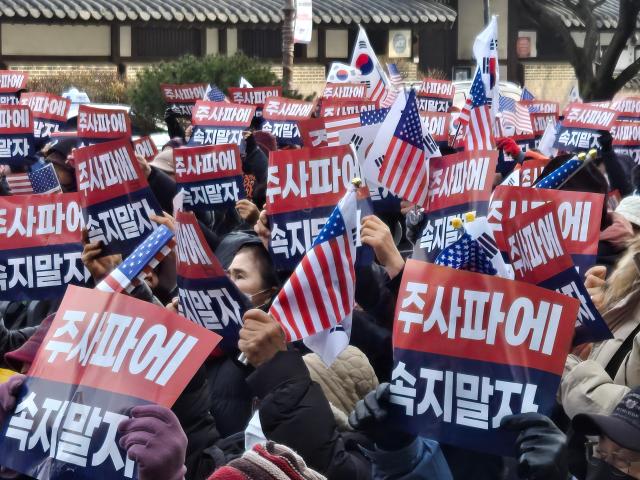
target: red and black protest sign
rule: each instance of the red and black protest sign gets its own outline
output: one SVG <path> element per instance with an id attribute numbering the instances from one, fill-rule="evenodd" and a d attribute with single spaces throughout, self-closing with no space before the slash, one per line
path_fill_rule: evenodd
<path id="1" fill-rule="evenodd" d="M 302 142 L 302 146 L 307 147 L 323 147 L 328 146 L 327 139 L 327 133 L 325 123 L 323 118 L 316 117 L 303 120 L 299 120 L 297 123 Z"/>
<path id="2" fill-rule="evenodd" d="M 250 308 L 248 297 L 242 294 L 227 275 L 207 243 L 194 214 L 178 211 L 176 215 L 177 227 L 177 245 L 176 249 L 178 294 L 180 314 L 197 324 L 222 336 L 219 346 L 222 350 L 230 353 L 236 351 L 244 312 Z"/>
<path id="3" fill-rule="evenodd" d="M 414 248 L 413 258 L 433 261 L 441 250 L 455 242 L 463 232 L 455 228 L 450 223 L 455 218 L 460 218 L 472 211 L 477 217 L 486 215 L 488 208 L 498 155 L 498 151 L 467 151 L 442 157 L 434 157 L 430 159 L 429 203 L 419 237 Z"/>
<path id="4" fill-rule="evenodd" d="M 72 102 L 66 98 L 46 93 L 34 92 L 26 92 L 21 95 L 20 104 L 28 106 L 32 111 L 34 122 L 34 136 L 38 139 L 49 139 L 52 133 L 59 131 L 60 127 L 66 124 L 68 113 Z"/>
<path id="5" fill-rule="evenodd" d="M 519 186 L 524 187 L 529 187 L 533 185 L 541 174 L 546 166 L 549 162 L 549 160 L 543 159 L 530 159 L 525 161 L 520 165 L 519 172 Z"/>
<path id="6" fill-rule="evenodd" d="M 359 114 L 363 112 L 375 110 L 378 108 L 377 102 L 372 100 L 348 100 L 324 99 L 322 102 L 320 117 L 324 118 L 349 115 Z"/>
<path id="7" fill-rule="evenodd" d="M 35 154 L 34 133 L 34 125 L 32 112 L 28 106 L 20 105 L 0 105 L 0 164 L 6 164 L 14 166 L 23 166 L 26 158 L 31 157 Z"/>
<path id="8" fill-rule="evenodd" d="M 296 145 L 302 145 L 302 140 L 298 126 L 298 122 L 310 119 L 315 110 L 315 102 L 308 102 L 289 99 L 281 97 L 270 97 L 264 105 L 262 115 L 264 120 L 261 129 L 270 133 L 276 137 L 281 144 Z"/>
<path id="9" fill-rule="evenodd" d="M 136 155 L 142 156 L 146 161 L 150 162 L 158 155 L 158 151 L 154 141 L 148 136 L 144 136 L 132 141 L 133 148 Z"/>
<path id="10" fill-rule="evenodd" d="M 151 215 L 162 215 L 162 211 L 141 170 L 129 139 L 123 139 L 80 148 L 74 151 L 76 178 L 86 226 L 90 242 L 103 242 L 103 255 L 120 253 L 126 256 L 130 253 L 149 235 L 158 227 L 149 219 Z"/>
<path id="11" fill-rule="evenodd" d="M 613 138 L 613 147 L 616 154 L 622 155 L 626 155 L 633 159 L 636 164 L 640 164 L 640 120 L 627 120 L 623 121 L 617 121 L 613 126 L 611 130 L 611 134 Z"/>
<path id="12" fill-rule="evenodd" d="M 81 231 L 84 224 L 78 193 L 59 194 L 17 195 L 0 197 L 0 262 L 0 300 L 23 301 L 60 298 L 69 284 L 83 285 L 89 277 L 81 259 L 82 248 L 81 239 Z"/>
<path id="13" fill-rule="evenodd" d="M 80 142 L 87 145 L 124 138 L 130 139 L 132 132 L 131 127 L 131 123 L 128 112 L 122 109 L 118 109 L 95 107 L 83 104 L 79 106 L 78 114 L 77 135 Z"/>
<path id="14" fill-rule="evenodd" d="M 425 78 L 417 93 L 417 99 L 418 110 L 422 112 L 439 112 L 444 113 L 448 112 L 453 104 L 453 99 L 455 95 L 455 87 L 451 81 L 429 78 Z"/>
<path id="15" fill-rule="evenodd" d="M 410 260 L 405 265 L 396 307 L 393 338 L 394 364 L 391 379 L 391 403 L 395 405 L 391 413 L 400 426 L 407 431 L 453 446 L 499 455 L 515 455 L 515 433 L 500 428 L 501 418 L 514 413 L 535 412 L 549 415 L 556 406 L 556 393 L 571 344 L 579 302 L 565 295 L 521 282 Z"/>
<path id="16" fill-rule="evenodd" d="M 582 274 L 594 264 L 597 252 L 604 195 L 586 192 L 561 191 L 553 189 L 531 188 L 508 186 L 497 186 L 493 193 L 487 218 L 492 226 L 495 239 L 499 249 L 506 253 L 508 248 L 502 229 L 504 222 L 515 218 L 548 202 L 553 202 L 557 210 L 561 234 L 567 250 L 572 258 L 574 264 Z"/>
<path id="17" fill-rule="evenodd" d="M 610 131 L 617 117 L 617 112 L 611 109 L 584 103 L 571 103 L 565 108 L 554 147 L 560 150 L 570 152 L 583 151 L 598 147 L 597 140 L 602 130 Z"/>
<path id="18" fill-rule="evenodd" d="M 358 162 L 349 145 L 333 147 L 309 148 L 277 151 L 270 154 L 267 184 L 267 208 L 271 227 L 270 252 L 278 269 L 293 270 L 311 246 L 332 212 L 351 184 L 352 179 L 360 176 Z M 359 204 L 359 209 L 364 217 L 372 211 L 368 196 L 368 188 L 362 188 L 365 192 L 363 200 Z"/>
<path id="19" fill-rule="evenodd" d="M 435 142 L 447 142 L 451 128 L 452 122 L 452 115 L 449 113 L 445 113 L 430 111 L 420 111 L 420 117 L 423 127 L 423 131 L 427 131 L 431 136 Z"/>
<path id="20" fill-rule="evenodd" d="M 618 112 L 618 120 L 631 120 L 640 121 L 640 97 L 625 97 L 615 100 L 613 100 L 610 105 L 610 108 Z"/>
<path id="21" fill-rule="evenodd" d="M 28 372 L 28 376 L 18 396 L 15 412 L 6 418 L 0 434 L 0 457 L 4 466 L 32 477 L 40 477 L 42 473 L 64 471 L 66 475 L 78 479 L 116 479 L 137 478 L 136 467 L 119 444 L 118 424 L 130 416 L 131 407 L 156 403 L 170 408 L 221 338 L 217 335 L 164 308 L 125 295 L 108 293 L 71 286 L 68 290 Z"/>
<path id="22" fill-rule="evenodd" d="M 322 99 L 331 99 L 354 100 L 365 100 L 367 97 L 367 86 L 363 83 L 335 83 L 327 82 L 321 96 Z"/>
<path id="23" fill-rule="evenodd" d="M 208 85 L 205 83 L 195 83 L 191 84 L 160 84 L 161 90 L 165 103 L 179 116 L 189 118 L 192 116 L 192 110 L 196 102 L 204 98 Z"/>
<path id="24" fill-rule="evenodd" d="M 177 188 L 184 193 L 184 206 L 189 210 L 211 210 L 217 207 L 233 207 L 239 199 L 246 197 L 243 182 L 242 160 L 237 144 L 226 144 L 214 146 L 182 147 L 174 150 L 174 158 Z"/>
<path id="25" fill-rule="evenodd" d="M 18 92 L 27 88 L 27 83 L 29 76 L 28 72 L 17 71 L 13 70 L 0 70 L 0 105 L 15 105 L 19 103 Z"/>
<path id="26" fill-rule="evenodd" d="M 566 248 L 560 229 L 560 225 L 557 216 L 557 209 L 553 202 L 549 202 L 512 219 L 503 219 L 502 226 L 507 245 L 507 252 L 515 273 L 515 279 L 540 286 L 569 296 L 576 299 L 580 302 L 573 345 L 596 342 L 612 338 L 611 332 L 592 301 L 590 296 L 574 266 L 572 258 Z"/>
<path id="27" fill-rule="evenodd" d="M 232 103 L 262 107 L 270 97 L 282 97 L 282 86 L 264 86 L 262 87 L 253 87 L 249 88 L 233 87 L 228 88 L 229 98 Z"/>
<path id="28" fill-rule="evenodd" d="M 194 146 L 201 145 L 240 144 L 243 138 L 242 132 L 248 129 L 256 111 L 256 106 L 220 102 L 198 101 L 193 110 L 192 122 L 193 130 L 189 143 Z"/>

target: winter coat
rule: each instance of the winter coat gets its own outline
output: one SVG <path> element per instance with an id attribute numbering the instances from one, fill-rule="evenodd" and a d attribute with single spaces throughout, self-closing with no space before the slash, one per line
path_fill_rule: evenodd
<path id="1" fill-rule="evenodd" d="M 158 169 L 152 166 L 151 171 L 147 180 L 150 188 L 163 211 L 173 214 L 173 199 L 177 192 L 176 187 L 176 183 L 170 176 Z"/>
<path id="2" fill-rule="evenodd" d="M 566 413 L 571 418 L 578 413 L 596 413 L 605 414 L 610 413 L 626 393 L 632 388 L 640 385 L 640 268 L 634 259 L 634 251 L 630 251 L 620 262 L 610 279 L 610 283 L 619 282 L 626 283 L 633 277 L 633 283 L 624 296 L 614 301 L 603 313 L 603 317 L 612 331 L 615 338 L 594 344 L 587 360 L 582 361 L 572 354 L 567 358 L 559 392 L 560 399 Z M 623 356 L 617 352 L 628 338 L 628 348 Z M 626 275 L 616 278 L 616 274 L 621 268 L 628 269 Z"/>
<path id="3" fill-rule="evenodd" d="M 372 461 L 372 480 L 454 480 L 438 442 L 423 438 L 416 438 L 413 443 L 402 449 L 389 452 L 378 449 L 372 451 L 366 450 L 367 457 Z"/>
<path id="4" fill-rule="evenodd" d="M 373 369 L 366 356 L 356 347 L 348 346 L 338 357 L 329 369 L 315 353 L 304 355 L 303 359 L 310 373 L 311 379 L 320 385 L 325 396 L 329 402 L 339 430 L 344 431 L 349 429 L 348 422 L 348 417 L 358 401 L 378 386 L 378 380 Z"/>

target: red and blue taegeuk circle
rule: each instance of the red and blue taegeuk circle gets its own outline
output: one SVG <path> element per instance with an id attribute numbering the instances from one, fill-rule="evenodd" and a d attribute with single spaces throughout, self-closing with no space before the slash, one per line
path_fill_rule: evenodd
<path id="1" fill-rule="evenodd" d="M 363 75 L 367 75 L 373 71 L 374 65 L 372 60 L 370 56 L 365 53 L 362 53 L 357 57 L 355 65 L 361 72 Z"/>
<path id="2" fill-rule="evenodd" d="M 344 69 L 341 69 L 336 72 L 336 76 L 338 80 L 344 81 L 348 79 L 349 78 L 349 74 L 348 70 Z"/>

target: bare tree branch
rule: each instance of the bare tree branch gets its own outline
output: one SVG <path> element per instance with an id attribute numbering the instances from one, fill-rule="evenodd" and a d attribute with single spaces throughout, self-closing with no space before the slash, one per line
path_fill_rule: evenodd
<path id="1" fill-rule="evenodd" d="M 618 19 L 618 24 L 611 41 L 604 53 L 601 62 L 598 74 L 599 78 L 612 77 L 619 58 L 622 52 L 625 48 L 630 37 L 634 32 L 640 11 L 640 2 L 631 0 L 620 0 Z"/>
<path id="2" fill-rule="evenodd" d="M 614 92 L 616 92 L 622 88 L 640 72 L 640 57 L 631 64 L 624 69 L 613 81 L 614 88 Z"/>

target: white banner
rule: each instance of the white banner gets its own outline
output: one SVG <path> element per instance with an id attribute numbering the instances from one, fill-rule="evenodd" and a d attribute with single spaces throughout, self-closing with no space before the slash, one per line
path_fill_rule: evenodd
<path id="1" fill-rule="evenodd" d="M 312 0 L 296 0 L 296 5 L 294 25 L 294 43 L 302 43 L 307 44 L 311 42 L 312 34 L 312 26 L 313 22 L 312 15 Z"/>

